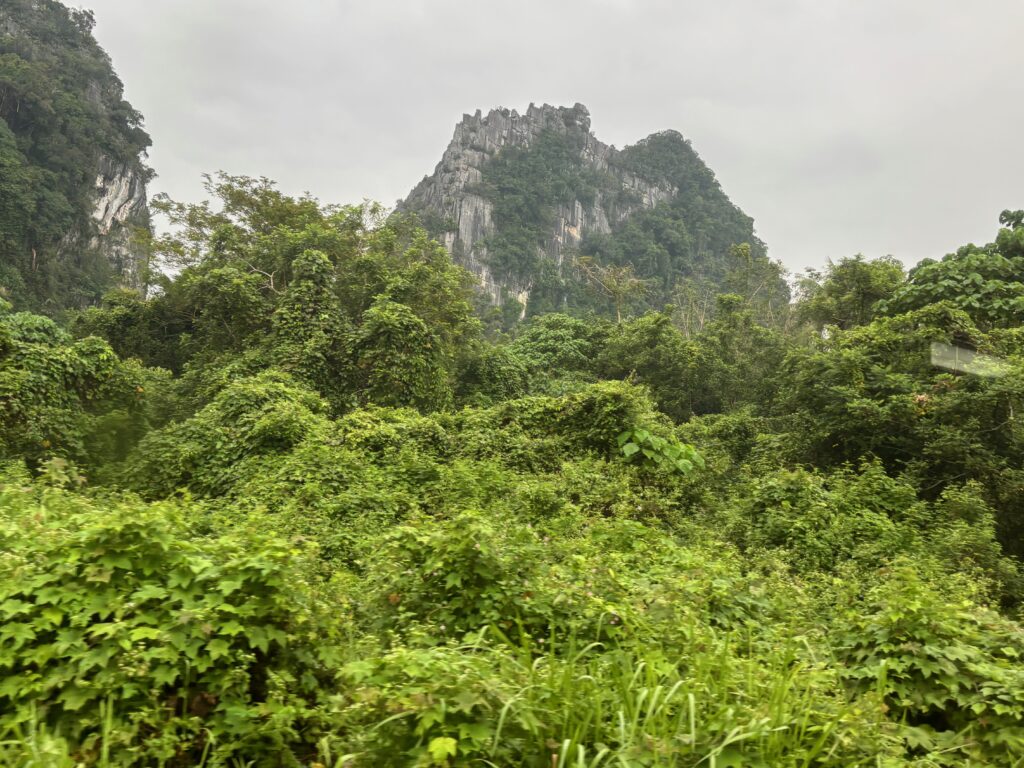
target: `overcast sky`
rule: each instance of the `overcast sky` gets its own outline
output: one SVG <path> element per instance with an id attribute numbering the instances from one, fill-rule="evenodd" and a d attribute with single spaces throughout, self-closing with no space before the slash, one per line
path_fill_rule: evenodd
<path id="1" fill-rule="evenodd" d="M 853 253 L 896 255 L 909 264 L 951 251 L 963 243 L 991 241 L 1001 209 L 1024 207 L 1024 97 L 1024 1 L 1005 0 L 511 0 L 68 0 L 96 11 L 96 36 L 111 56 L 132 104 L 143 113 L 154 143 L 149 161 L 159 175 L 151 189 L 185 201 L 202 198 L 201 173 L 218 171 L 272 177 L 288 192 L 308 191 L 328 202 L 357 202 L 368 197 L 391 205 L 436 165 L 462 113 L 501 105 L 523 111 L 530 102 L 589 106 L 595 135 L 620 147 L 668 127 L 685 135 L 717 175 L 726 193 L 751 217 L 773 256 L 795 271 Z"/>

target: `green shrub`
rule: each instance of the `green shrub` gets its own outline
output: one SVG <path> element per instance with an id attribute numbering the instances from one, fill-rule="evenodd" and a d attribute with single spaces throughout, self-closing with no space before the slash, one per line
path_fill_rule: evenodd
<path id="1" fill-rule="evenodd" d="M 680 443 L 673 439 L 658 436 L 643 428 L 625 430 L 617 437 L 616 441 L 624 457 L 649 467 L 663 469 L 684 475 L 704 466 L 704 459 L 693 446 Z"/>
<path id="2" fill-rule="evenodd" d="M 537 715 L 526 706 L 516 706 L 526 681 L 524 673 L 500 653 L 476 652 L 453 644 L 428 648 L 397 646 L 381 656 L 352 662 L 344 667 L 340 677 L 345 693 L 336 700 L 338 723 L 344 750 L 358 755 L 354 764 L 362 766 L 469 766 L 488 759 L 493 764 L 515 764 L 531 753 L 539 726 Z"/>
<path id="3" fill-rule="evenodd" d="M 910 561 L 899 561 L 865 597 L 865 604 L 852 606 L 831 634 L 840 659 L 845 665 L 842 674 L 854 692 L 876 691 L 883 696 L 893 719 L 904 724 L 904 738 L 911 753 L 946 752 L 938 764 L 1015 765 L 1024 759 L 1024 672 L 1024 635 L 1018 626 L 964 598 L 946 595 L 925 582 Z"/>
<path id="4" fill-rule="evenodd" d="M 76 341 L 51 320 L 27 313 L 7 314 L 0 312 L 0 459 L 20 458 L 36 469 L 53 457 L 71 461 L 85 470 L 95 470 L 107 463 L 123 458 L 149 426 L 148 388 L 160 388 L 166 378 L 164 371 L 143 368 L 135 361 L 120 361 L 106 342 L 92 336 Z"/>
<path id="5" fill-rule="evenodd" d="M 210 765 L 226 764 L 231 759 L 252 760 L 254 765 L 298 765 L 310 751 L 340 621 L 305 575 L 309 557 L 291 544 L 248 530 L 208 541 L 192 538 L 178 506 L 121 502 L 99 506 L 63 492 L 8 489 L 0 494 L 0 610 L 4 616 L 0 634 L 0 732 L 23 733 L 41 724 L 52 737 L 61 738 L 86 764 L 108 755 L 112 765 L 192 765 L 206 759 Z"/>
<path id="6" fill-rule="evenodd" d="M 443 522 L 415 519 L 386 532 L 367 554 L 369 602 L 365 609 L 386 628 L 397 629 L 411 622 L 428 623 L 439 639 L 462 636 L 469 632 L 498 624 L 509 632 L 537 630 L 542 620 L 531 602 L 530 580 L 539 560 L 540 541 L 536 533 L 518 525 L 497 526 L 493 520 L 472 512 L 465 512 Z"/>
<path id="7" fill-rule="evenodd" d="M 825 478 L 802 470 L 779 472 L 754 481 L 751 499 L 745 504 L 746 533 L 740 535 L 749 547 L 785 547 L 787 560 L 799 571 L 832 571 L 841 563 L 852 559 L 861 562 L 876 563 L 879 559 L 893 556 L 909 543 L 912 533 L 878 507 L 886 501 L 882 497 L 858 498 L 855 487 L 857 480 L 849 483 L 846 477 Z M 904 486 L 900 489 L 910 494 L 902 499 L 910 505 L 917 504 L 912 488 Z M 867 472 L 879 472 L 884 479 L 884 472 L 875 467 Z"/>
<path id="8" fill-rule="evenodd" d="M 250 475 L 261 457 L 286 453 L 311 433 L 325 429 L 328 423 L 323 414 L 328 407 L 316 394 L 301 388 L 287 374 L 271 370 L 250 378 L 243 378 L 231 383 L 215 397 L 214 401 L 193 417 L 147 435 L 126 465 L 125 474 L 130 487 L 150 497 L 164 497 L 184 488 L 206 495 L 222 495 L 236 482 Z"/>

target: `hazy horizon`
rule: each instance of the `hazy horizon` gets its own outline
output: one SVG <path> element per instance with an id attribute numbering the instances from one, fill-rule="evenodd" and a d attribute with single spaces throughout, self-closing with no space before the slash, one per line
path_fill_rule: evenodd
<path id="1" fill-rule="evenodd" d="M 96 11 L 96 32 L 154 140 L 149 163 L 159 175 L 149 190 L 189 202 L 203 198 L 201 174 L 219 171 L 271 177 L 288 193 L 310 192 L 326 202 L 348 203 L 370 198 L 391 206 L 435 167 L 463 113 L 503 106 L 523 111 L 528 103 L 587 104 L 597 138 L 620 147 L 659 130 L 676 129 L 691 141 L 732 200 L 752 217 L 772 256 L 794 271 L 860 252 L 870 257 L 892 254 L 910 265 L 925 257 L 937 258 L 965 243 L 991 241 L 1001 209 L 1024 206 L 1024 157 L 1009 151 L 1024 122 L 1024 106 L 1006 83 L 1024 64 L 1024 52 L 1015 39 L 1024 25 L 1024 4 L 1000 0 L 969 7 L 946 0 L 871 8 L 851 2 L 729 0 L 712 6 L 691 2 L 611 0 L 520 3 L 483 10 L 463 0 L 386 0 L 369 5 L 308 0 L 287 8 L 267 0 L 149 0 L 144 7 L 121 0 L 74 3 Z"/>

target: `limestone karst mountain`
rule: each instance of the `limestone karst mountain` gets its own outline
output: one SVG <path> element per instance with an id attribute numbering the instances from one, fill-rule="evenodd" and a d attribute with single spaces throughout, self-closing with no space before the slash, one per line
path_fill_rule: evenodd
<path id="1" fill-rule="evenodd" d="M 530 105 L 524 114 L 504 108 L 464 115 L 433 174 L 424 178 L 399 205 L 399 211 L 415 213 L 452 254 L 455 260 L 476 274 L 491 305 L 519 305 L 521 313 L 543 311 L 585 301 L 576 257 L 589 255 L 597 264 L 630 266 L 647 282 L 646 299 L 652 307 L 671 300 L 683 283 L 726 287 L 727 277 L 739 267 L 766 267 L 765 245 L 754 234 L 753 220 L 731 203 L 714 176 L 685 139 L 675 131 L 660 132 L 620 151 L 602 142 L 591 132 L 590 114 L 585 106 L 562 107 Z M 784 296 L 785 287 L 776 273 L 764 293 Z M 740 252 L 747 265 L 735 265 L 736 244 L 750 246 Z"/>
<path id="2" fill-rule="evenodd" d="M 54 0 L 5 0 L 0 6 L 0 290 L 20 305 L 52 310 L 91 303 L 113 284 L 141 288 L 144 278 L 144 255 L 134 235 L 149 228 L 146 185 L 152 174 L 141 159 L 150 143 L 139 114 L 123 99 L 123 88 L 108 58 L 92 36 L 93 18 L 89 11 L 73 10 Z"/>

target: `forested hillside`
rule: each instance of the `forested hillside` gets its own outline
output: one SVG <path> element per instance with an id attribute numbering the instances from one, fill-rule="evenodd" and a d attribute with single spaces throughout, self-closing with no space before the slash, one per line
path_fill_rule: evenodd
<path id="1" fill-rule="evenodd" d="M 503 108 L 464 116 L 433 175 L 424 178 L 399 206 L 401 212 L 418 214 L 429 233 L 445 245 L 455 262 L 476 274 L 490 311 L 483 312 L 489 323 L 506 326 L 522 318 L 557 311 L 575 313 L 659 309 L 670 303 L 692 305 L 702 317 L 714 315 L 716 293 L 734 291 L 756 298 L 760 313 L 773 316 L 787 304 L 790 295 L 779 265 L 768 260 L 764 244 L 755 236 L 753 221 L 728 199 L 712 172 L 678 131 L 657 133 L 620 151 L 603 143 L 591 132 L 589 111 L 580 103 L 571 108 L 531 105 L 524 114 Z"/>
<path id="2" fill-rule="evenodd" d="M 96 303 L 107 289 L 121 283 L 137 289 L 144 283 L 144 249 L 135 241 L 137 229 L 148 231 L 149 221 L 145 186 L 150 174 L 139 159 L 150 143 L 139 114 L 123 98 L 122 86 L 107 57 L 92 37 L 93 16 L 89 12 L 69 9 L 55 0 L 5 0 L 0 7 L 0 296 L 51 314 Z"/>
<path id="3" fill-rule="evenodd" d="M 799 300 L 767 317 L 753 292 L 720 294 L 706 323 L 683 311 L 540 315 L 504 334 L 488 330 L 472 310 L 477 282 L 411 219 L 283 195 L 270 182 L 223 176 L 210 183 L 210 204 L 166 206 L 177 226 L 153 247 L 179 270 L 154 297 L 116 291 L 63 327 L 5 304 L 0 315 L 0 498 L 0 764 L 16 766 L 505 766 L 1013 766 L 1024 761 L 1024 637 L 1019 620 L 1024 588 L 1020 564 L 1024 386 L 1024 213 L 1004 212 L 995 241 L 904 272 L 893 260 L 844 259 L 802 281 Z M 959 349 L 972 370 L 934 366 L 933 350 Z"/>

